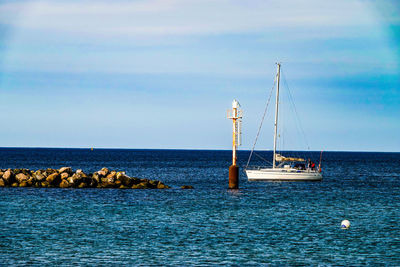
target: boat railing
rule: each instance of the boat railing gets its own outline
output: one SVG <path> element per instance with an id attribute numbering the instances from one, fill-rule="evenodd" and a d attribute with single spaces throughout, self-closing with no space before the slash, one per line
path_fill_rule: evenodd
<path id="1" fill-rule="evenodd" d="M 312 170 L 311 168 L 302 169 L 292 168 L 283 168 L 279 167 L 281 168 L 275 168 L 281 170 L 281 171 L 290 172 L 296 171 L 297 172 L 303 172 L 305 173 L 316 172 L 316 170 Z M 273 167 L 269 166 L 249 166 L 244 170 L 257 170 L 270 169 Z"/>
<path id="2" fill-rule="evenodd" d="M 271 168 L 271 166 L 247 166 L 249 167 L 245 168 L 245 170 L 259 170 L 269 168 Z"/>

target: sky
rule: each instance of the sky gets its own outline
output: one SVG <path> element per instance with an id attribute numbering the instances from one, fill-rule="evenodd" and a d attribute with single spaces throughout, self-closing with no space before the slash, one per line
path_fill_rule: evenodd
<path id="1" fill-rule="evenodd" d="M 231 149 L 231 121 L 225 117 L 233 99 L 240 101 L 244 113 L 242 131 L 242 150 L 252 147 L 276 72 L 276 62 L 281 62 L 285 83 L 294 99 L 295 109 L 285 109 L 283 93 L 280 120 L 280 142 L 282 149 L 299 150 L 352 151 L 400 151 L 400 2 L 393 0 L 342 0 L 334 1 L 266 0 L 262 1 L 222 0 L 72 1 L 0 1 L 0 147 L 65 147 L 195 149 Z M 256 149 L 269 150 L 273 148 L 273 107 L 271 102 Z"/>

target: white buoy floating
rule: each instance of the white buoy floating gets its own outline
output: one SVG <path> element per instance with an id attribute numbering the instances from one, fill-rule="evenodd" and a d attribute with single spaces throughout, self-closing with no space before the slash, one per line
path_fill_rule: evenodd
<path id="1" fill-rule="evenodd" d="M 341 229 L 348 229 L 350 226 L 350 222 L 347 220 L 343 220 L 341 223 Z"/>

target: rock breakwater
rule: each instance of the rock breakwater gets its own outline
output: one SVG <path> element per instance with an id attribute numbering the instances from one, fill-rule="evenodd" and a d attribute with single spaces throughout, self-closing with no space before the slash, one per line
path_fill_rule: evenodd
<path id="1" fill-rule="evenodd" d="M 125 172 L 112 170 L 105 168 L 93 173 L 86 173 L 79 169 L 74 172 L 71 167 L 63 167 L 57 170 L 49 168 L 44 170 L 38 170 L 34 171 L 27 169 L 12 169 L 0 170 L 0 187 L 45 187 L 74 188 L 109 188 L 132 189 L 164 189 L 171 188 L 158 180 L 142 179 L 128 176 Z"/>

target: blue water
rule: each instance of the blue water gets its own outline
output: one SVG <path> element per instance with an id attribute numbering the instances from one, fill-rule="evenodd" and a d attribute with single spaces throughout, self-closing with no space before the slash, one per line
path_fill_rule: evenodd
<path id="1" fill-rule="evenodd" d="M 69 265 L 73 264 L 92 265 L 302 265 L 400 265 L 400 153 L 352 153 L 328 152 L 324 154 L 323 167 L 324 181 L 311 183 L 305 182 L 247 182 L 242 172 L 239 191 L 227 191 L 227 179 L 231 156 L 230 151 L 148 150 L 120 150 L 58 149 L 22 149 L 1 148 L 0 153 L 0 168 L 12 168 L 21 167 L 33 169 L 68 166 L 90 172 L 106 167 L 110 169 L 126 170 L 128 175 L 161 180 L 174 188 L 167 190 L 71 189 L 45 188 L 0 188 L 0 250 L 1 264 L 8 265 L 43 264 Z M 344 219 L 351 220 L 350 230 L 340 230 L 340 222 Z M 239 163 L 245 164 L 249 151 L 239 151 Z M 180 190 L 180 186 L 186 184 L 193 185 L 195 190 Z M 270 152 L 263 152 L 262 157 L 271 158 Z M 319 153 L 314 153 L 313 157 L 318 159 Z"/>

